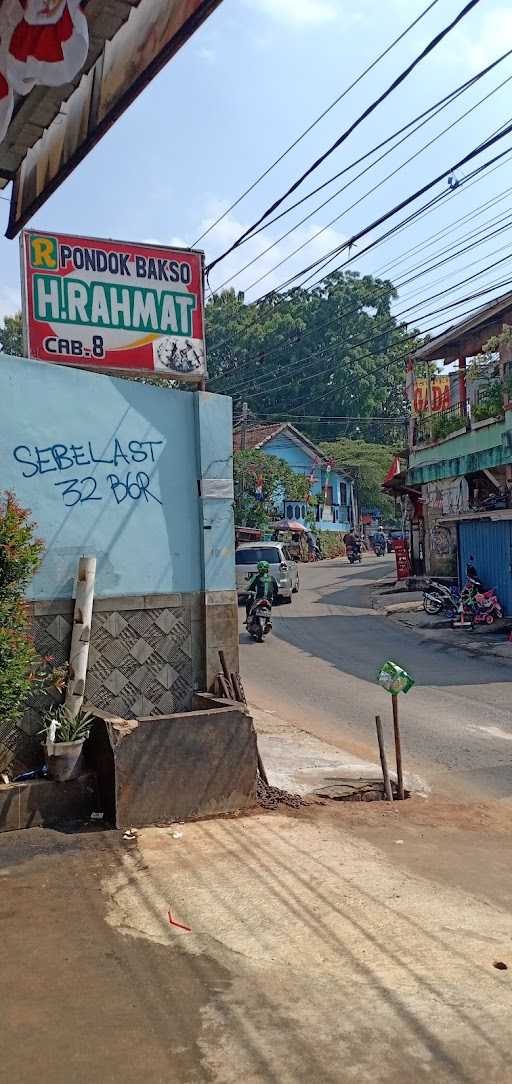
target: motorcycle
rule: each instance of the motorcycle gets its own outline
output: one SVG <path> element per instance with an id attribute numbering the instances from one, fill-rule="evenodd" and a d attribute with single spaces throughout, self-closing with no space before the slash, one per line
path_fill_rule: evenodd
<path id="1" fill-rule="evenodd" d="M 502 618 L 503 612 L 494 588 L 486 592 L 473 566 L 468 565 L 466 573 L 467 579 L 461 590 L 454 586 L 449 587 L 436 581 L 431 580 L 423 595 L 423 607 L 429 615 L 439 615 L 445 612 L 456 627 L 471 626 L 482 623 L 491 624 L 496 620 Z"/>
<path id="2" fill-rule="evenodd" d="M 386 552 L 386 543 L 375 543 L 373 547 L 374 552 L 375 556 L 380 557 L 384 556 Z"/>
<path id="3" fill-rule="evenodd" d="M 431 616 L 438 615 L 445 613 L 450 617 L 454 617 L 457 612 L 460 596 L 460 592 L 455 586 L 449 587 L 432 579 L 428 586 L 424 591 L 423 596 L 423 607 L 426 613 Z"/>
<path id="4" fill-rule="evenodd" d="M 362 563 L 362 548 L 360 542 L 347 549 L 347 557 L 350 564 L 358 563 Z"/>
<path id="5" fill-rule="evenodd" d="M 247 620 L 247 630 L 250 636 L 257 642 L 262 643 L 265 636 L 272 630 L 271 611 L 271 604 L 267 598 L 256 599 L 252 594 L 252 600 Z"/>

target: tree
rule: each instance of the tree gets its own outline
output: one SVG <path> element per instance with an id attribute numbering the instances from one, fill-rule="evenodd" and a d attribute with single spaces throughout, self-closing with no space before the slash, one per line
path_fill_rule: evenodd
<path id="1" fill-rule="evenodd" d="M 384 478 L 390 467 L 396 451 L 388 445 L 374 444 L 361 440 L 352 440 L 345 438 L 340 438 L 335 441 L 323 443 L 320 446 L 324 455 L 331 460 L 335 466 L 346 469 L 354 477 L 359 505 L 360 508 L 379 508 L 384 518 L 391 518 L 394 513 L 393 501 L 382 492 L 381 487 Z"/>
<path id="2" fill-rule="evenodd" d="M 391 282 L 349 272 L 334 272 L 318 287 L 312 290 L 296 289 L 284 294 L 270 296 L 258 303 L 246 304 L 242 295 L 229 290 L 211 300 L 206 307 L 206 332 L 211 390 L 228 393 L 239 401 L 246 400 L 254 414 L 294 415 L 297 425 L 316 441 L 332 434 L 332 423 L 308 421 L 308 414 L 349 418 L 344 428 L 347 436 L 355 430 L 359 418 L 378 416 L 391 419 L 403 417 L 408 411 L 404 390 L 404 372 L 406 357 L 418 344 L 417 336 L 398 323 L 390 311 L 396 292 Z M 372 439 L 383 441 L 390 426 L 376 422 L 369 430 Z"/>
<path id="3" fill-rule="evenodd" d="M 9 355 L 23 356 L 22 321 L 22 315 L 20 311 L 10 316 L 6 316 L 0 329 L 0 351 Z"/>
<path id="4" fill-rule="evenodd" d="M 309 495 L 309 481 L 305 475 L 295 473 L 284 460 L 257 450 L 234 452 L 234 479 L 236 522 L 238 526 L 266 529 L 272 519 L 281 518 L 279 503 L 285 496 L 293 500 L 307 500 Z"/>

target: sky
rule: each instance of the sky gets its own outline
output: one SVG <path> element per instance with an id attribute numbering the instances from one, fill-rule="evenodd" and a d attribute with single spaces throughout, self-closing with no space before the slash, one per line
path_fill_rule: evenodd
<path id="1" fill-rule="evenodd" d="M 190 246 L 420 12 L 428 0 L 269 0 L 225 0 L 31 221 L 31 227 L 103 237 Z M 254 300 L 336 246 L 458 160 L 512 118 L 512 56 L 323 208 L 317 206 L 358 173 L 356 169 L 230 255 L 212 272 L 209 282 L 214 291 L 225 283 Z M 457 187 L 451 192 L 444 180 L 434 191 L 448 193 L 440 206 L 365 256 L 360 251 L 386 228 L 373 232 L 352 251 L 351 270 L 390 277 L 400 288 L 394 311 L 422 328 L 440 327 L 478 303 L 478 299 L 439 312 L 441 307 L 512 275 L 507 257 L 512 231 L 502 233 L 408 286 L 405 281 L 425 258 L 483 224 L 483 235 L 497 227 L 485 223 L 512 208 L 512 133 L 474 165 L 511 146 L 511 158 L 476 181 L 464 181 L 472 165 L 456 173 Z M 481 0 L 467 18 L 299 189 L 296 199 L 342 169 L 508 49 L 512 49 L 512 6 Z M 234 209 L 198 243 L 209 261 L 217 256 L 323 152 L 464 5 L 465 0 L 442 0 Z M 0 317 L 17 309 L 20 295 L 18 242 L 0 239 Z M 425 151 L 422 146 L 510 76 L 511 80 Z M 466 225 L 455 222 L 497 198 L 488 211 Z M 416 151 L 422 152 L 388 181 L 385 177 Z M 8 203 L 0 200 L 0 225 L 7 225 Z M 489 265 L 489 271 L 465 284 L 462 280 Z M 459 283 L 459 287 L 430 302 L 426 299 Z M 481 301 L 510 288 L 498 284 Z M 445 238 L 434 239 L 437 232 L 451 229 Z M 290 236 L 279 241 L 280 235 L 294 227 Z"/>

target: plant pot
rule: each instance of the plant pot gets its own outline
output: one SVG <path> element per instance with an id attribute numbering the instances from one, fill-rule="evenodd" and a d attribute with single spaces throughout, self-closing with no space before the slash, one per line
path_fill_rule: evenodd
<path id="1" fill-rule="evenodd" d="M 82 752 L 84 740 L 68 742 L 46 742 L 46 761 L 48 769 L 48 776 L 55 781 L 67 781 L 76 778 L 80 773 L 82 766 Z"/>

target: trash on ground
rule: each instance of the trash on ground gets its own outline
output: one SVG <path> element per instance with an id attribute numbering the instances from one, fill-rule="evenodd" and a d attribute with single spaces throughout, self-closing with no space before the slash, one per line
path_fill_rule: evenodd
<path id="1" fill-rule="evenodd" d="M 394 841 L 395 843 L 400 845 L 404 844 L 404 840 L 403 839 L 399 839 Z"/>
<path id="2" fill-rule="evenodd" d="M 508 966 L 505 962 L 501 961 L 496 961 L 492 964 L 494 968 L 502 971 L 508 970 Z"/>
<path id="3" fill-rule="evenodd" d="M 183 930 L 187 932 L 192 932 L 192 929 L 188 926 L 177 921 L 173 918 L 171 910 L 169 908 L 168 913 L 168 920 L 170 925 L 178 928 Z"/>
<path id="4" fill-rule="evenodd" d="M 183 838 L 183 832 L 177 831 L 173 831 L 170 833 L 171 837 L 175 839 L 179 839 Z"/>
<path id="5" fill-rule="evenodd" d="M 123 835 L 123 840 L 136 840 L 137 838 L 137 834 L 136 830 L 132 829 L 128 829 L 130 830 L 125 831 Z"/>

